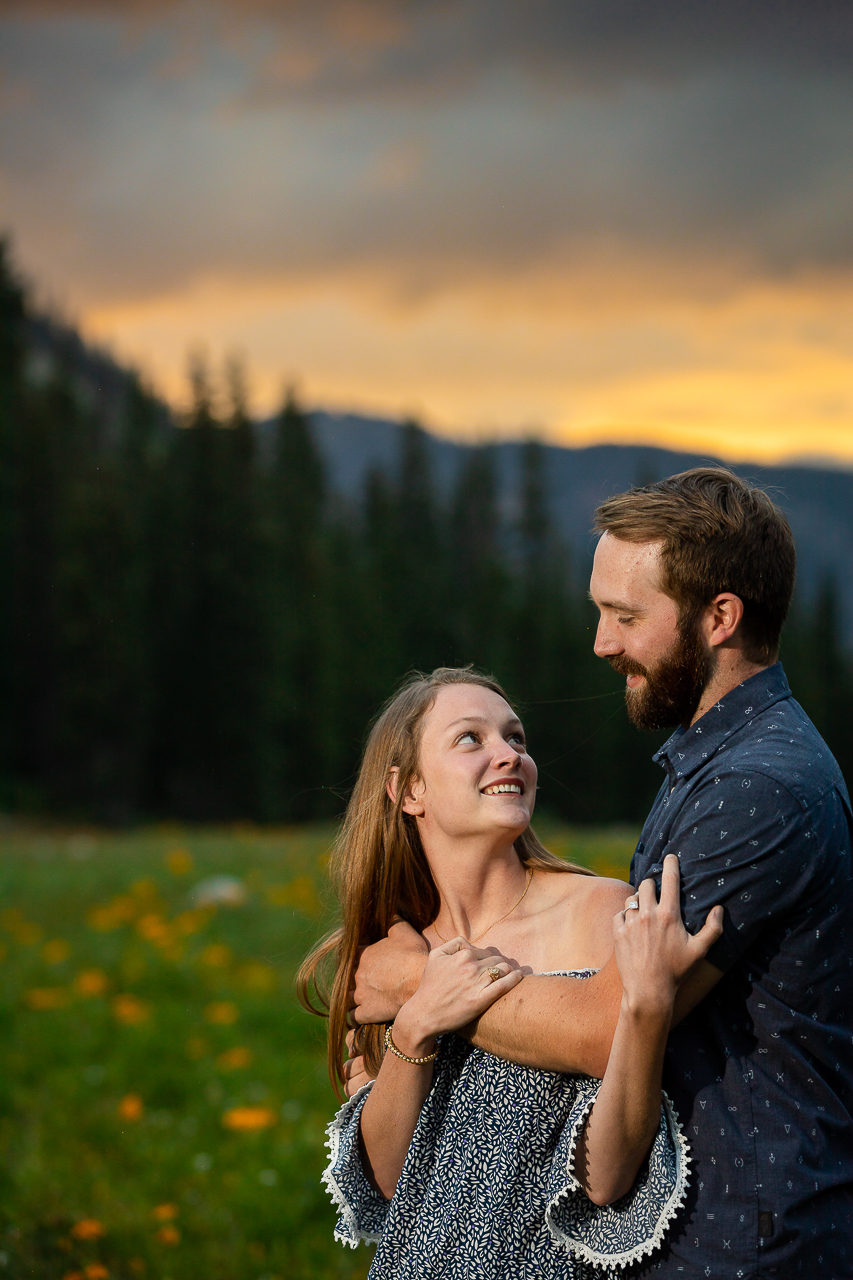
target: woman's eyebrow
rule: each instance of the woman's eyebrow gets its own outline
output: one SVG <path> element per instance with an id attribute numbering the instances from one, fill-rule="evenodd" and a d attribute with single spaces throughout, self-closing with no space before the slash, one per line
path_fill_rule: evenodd
<path id="1" fill-rule="evenodd" d="M 445 726 L 448 730 L 459 724 L 466 723 L 491 723 L 488 717 L 478 715 L 462 716 Z M 521 726 L 521 721 L 516 717 L 512 717 L 507 723 L 514 726 Z"/>

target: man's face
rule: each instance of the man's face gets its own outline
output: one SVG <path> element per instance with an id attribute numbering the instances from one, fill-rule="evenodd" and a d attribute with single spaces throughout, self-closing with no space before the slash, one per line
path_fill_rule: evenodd
<path id="1" fill-rule="evenodd" d="M 680 626 L 677 604 L 660 589 L 660 542 L 638 544 L 625 542 L 605 533 L 600 539 L 595 556 L 589 593 L 601 614 L 595 642 L 596 655 L 606 658 L 617 672 L 626 676 L 626 706 L 630 719 L 641 729 L 658 729 L 691 722 L 713 670 L 713 655 L 696 626 Z"/>

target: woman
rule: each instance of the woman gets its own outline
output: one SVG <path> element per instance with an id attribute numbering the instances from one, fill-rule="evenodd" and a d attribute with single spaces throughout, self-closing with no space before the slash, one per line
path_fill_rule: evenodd
<path id="1" fill-rule="evenodd" d="M 677 912 L 677 858 L 666 864 L 666 908 L 657 909 L 651 881 L 630 897 L 629 885 L 596 877 L 549 854 L 529 829 L 537 776 L 519 720 L 496 682 L 468 670 L 443 669 L 409 682 L 387 705 L 371 732 L 332 862 L 344 925 L 309 956 L 300 974 L 302 1000 L 325 958 L 335 955 L 335 975 L 328 1001 L 330 1073 L 343 1081 L 347 1011 L 360 948 L 383 937 L 396 917 L 423 933 L 431 948 L 420 986 L 389 1028 L 363 1028 L 359 1045 L 374 1081 L 357 1091 L 329 1127 L 330 1163 L 324 1178 L 341 1214 L 335 1236 L 354 1246 L 361 1240 L 379 1243 L 371 1278 L 457 1276 L 580 1278 L 597 1268 L 623 1268 L 656 1248 L 684 1196 L 687 1148 L 668 1102 L 661 1103 L 661 1065 L 678 982 L 722 931 L 717 908 L 695 939 L 685 934 Z M 533 1070 L 499 1060 L 454 1035 L 530 972 L 588 976 L 608 961 L 614 942 L 625 994 L 604 1081 Z"/>

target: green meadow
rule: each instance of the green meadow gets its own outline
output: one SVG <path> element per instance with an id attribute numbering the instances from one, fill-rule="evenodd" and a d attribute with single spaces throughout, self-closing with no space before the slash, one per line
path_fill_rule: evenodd
<path id="1" fill-rule="evenodd" d="M 331 1240 L 335 1213 L 319 1182 L 324 1160 L 324 1127 L 337 1107 L 326 1074 L 323 1022 L 298 1008 L 292 982 L 302 955 L 335 918 L 324 871 L 334 828 L 314 825 L 287 829 L 156 827 L 122 835 L 100 830 L 10 829 L 0 836 L 0 970 L 3 974 L 0 1043 L 0 1277 L 54 1280 L 307 1280 L 366 1276 L 373 1251 L 344 1249 Z M 606 874 L 625 876 L 636 833 L 630 830 L 585 830 L 539 824 L 540 833 L 553 850 Z M 220 875 L 237 880 L 219 888 L 243 901 L 206 905 L 198 887 Z"/>

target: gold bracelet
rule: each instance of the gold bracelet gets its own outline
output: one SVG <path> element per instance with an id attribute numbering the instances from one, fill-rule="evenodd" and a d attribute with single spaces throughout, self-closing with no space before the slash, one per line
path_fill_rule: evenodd
<path id="1" fill-rule="evenodd" d="M 385 1048 L 393 1053 L 399 1058 L 404 1061 L 414 1065 L 423 1065 L 434 1061 L 439 1055 L 439 1049 L 427 1056 L 421 1057 L 411 1057 L 400 1051 L 393 1041 L 392 1034 L 392 1027 L 390 1023 L 386 1028 L 385 1037 Z"/>

